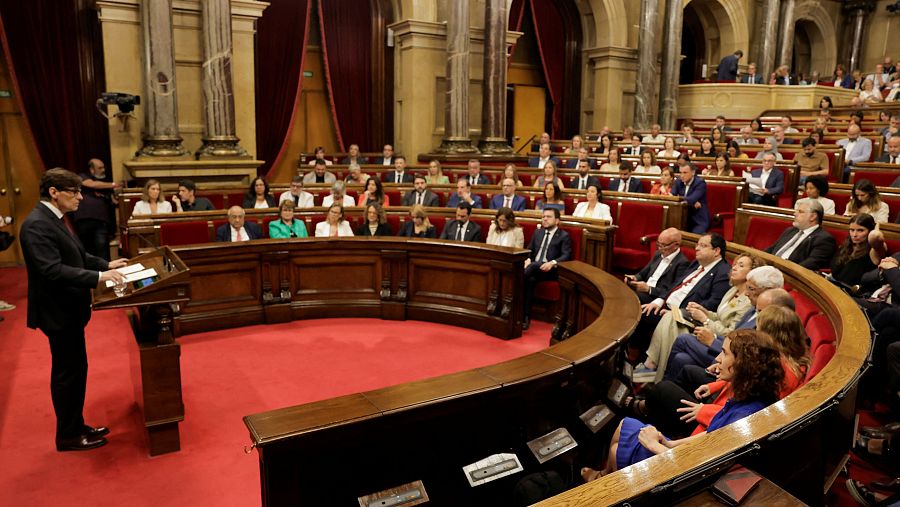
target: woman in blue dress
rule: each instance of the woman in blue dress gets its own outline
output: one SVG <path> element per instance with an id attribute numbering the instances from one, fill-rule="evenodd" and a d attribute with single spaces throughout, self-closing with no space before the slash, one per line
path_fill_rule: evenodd
<path id="1" fill-rule="evenodd" d="M 778 400 L 784 379 L 784 372 L 778 350 L 769 334 L 753 330 L 743 329 L 733 331 L 726 336 L 722 351 L 716 358 L 717 376 L 719 380 L 731 381 L 733 396 L 710 422 L 707 432 L 711 432 L 759 411 Z M 586 467 L 581 470 L 582 477 L 587 482 L 606 474 L 629 466 L 695 439 L 702 437 L 704 433 L 677 440 L 669 440 L 654 427 L 632 418 L 625 418 L 619 425 L 612 438 L 606 470 L 596 470 Z"/>

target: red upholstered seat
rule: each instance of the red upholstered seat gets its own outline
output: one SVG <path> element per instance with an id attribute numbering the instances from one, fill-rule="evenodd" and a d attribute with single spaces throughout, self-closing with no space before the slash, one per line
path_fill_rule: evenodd
<path id="1" fill-rule="evenodd" d="M 681 249 L 682 254 L 690 261 L 688 262 L 693 262 L 695 259 L 696 253 L 695 249 L 690 247 L 684 246 L 682 246 Z"/>
<path id="2" fill-rule="evenodd" d="M 897 217 L 900 212 L 900 198 L 896 197 L 889 196 L 885 194 L 880 194 L 881 199 L 888 204 L 890 211 L 889 218 L 889 222 L 894 223 Z"/>
<path id="3" fill-rule="evenodd" d="M 800 292 L 791 290 L 790 293 L 795 302 L 796 312 L 804 326 L 806 326 L 811 317 L 819 314 L 819 310 L 816 304 L 806 295 Z"/>
<path id="4" fill-rule="evenodd" d="M 430 223 L 435 227 L 435 232 L 437 237 L 440 237 L 446 223 L 447 219 L 441 216 L 429 216 L 428 218 Z"/>
<path id="5" fill-rule="evenodd" d="M 607 190 L 611 179 L 611 177 L 607 176 L 601 176 L 598 178 L 601 184 L 602 188 L 601 190 Z"/>
<path id="6" fill-rule="evenodd" d="M 810 350 L 813 355 L 816 353 L 817 349 L 825 344 L 835 344 L 836 338 L 835 332 L 830 322 L 826 316 L 822 314 L 814 314 L 805 326 L 810 339 Z"/>
<path id="7" fill-rule="evenodd" d="M 653 182 L 655 180 L 649 179 L 642 179 L 640 180 L 642 187 L 642 192 L 645 193 L 650 193 L 652 188 Z"/>
<path id="8" fill-rule="evenodd" d="M 844 242 L 848 235 L 848 231 L 834 228 L 830 227 L 824 227 L 825 230 L 831 234 L 834 238 L 838 246 L 839 246 Z"/>
<path id="9" fill-rule="evenodd" d="M 232 206 L 242 206 L 245 197 L 245 193 L 230 193 L 226 195 L 227 200 L 221 208 L 217 204 L 216 206 L 218 209 L 226 209 Z"/>
<path id="10" fill-rule="evenodd" d="M 564 200 L 564 205 L 565 215 L 571 215 L 574 211 L 575 206 L 575 202 L 573 198 L 567 196 Z"/>
<path id="11" fill-rule="evenodd" d="M 165 222 L 160 224 L 160 244 L 170 246 L 185 245 L 199 243 L 205 243 L 210 241 L 208 226 L 206 221 L 190 221 L 188 222 Z"/>
<path id="12" fill-rule="evenodd" d="M 533 185 L 533 182 L 531 174 L 519 173 L 518 176 L 520 180 L 523 184 L 523 186 L 529 186 Z"/>
<path id="13" fill-rule="evenodd" d="M 559 301 L 560 297 L 560 287 L 558 281 L 545 281 L 539 283 L 535 288 L 535 299 L 553 302 Z"/>
<path id="14" fill-rule="evenodd" d="M 845 211 L 847 205 L 851 198 L 850 193 L 846 193 L 842 192 L 841 193 L 833 192 L 827 195 L 827 197 L 833 200 L 835 204 L 835 214 L 840 215 Z"/>
<path id="15" fill-rule="evenodd" d="M 780 194 L 777 202 L 779 207 L 790 209 L 793 208 L 796 193 L 790 187 L 791 176 L 789 168 L 776 166 L 776 169 L 781 171 L 784 176 L 784 191 Z"/>
<path id="16" fill-rule="evenodd" d="M 493 220 L 486 218 L 480 218 L 474 217 L 469 220 L 479 225 L 481 229 L 481 242 L 486 242 L 486 240 L 490 225 Z"/>
<path id="17" fill-rule="evenodd" d="M 355 190 L 347 190 L 346 189 L 345 194 L 350 197 L 353 198 L 354 202 L 358 202 L 359 192 Z"/>
<path id="18" fill-rule="evenodd" d="M 210 200 L 213 206 L 217 209 L 226 209 L 224 197 L 222 194 L 204 194 L 203 196 Z M 237 203 L 237 205 L 241 205 L 243 201 L 243 194 L 241 194 L 241 199 Z"/>
<path id="19" fill-rule="evenodd" d="M 398 234 L 402 226 L 401 223 L 401 217 L 398 215 L 387 214 L 387 222 L 390 227 L 392 232 L 394 235 Z"/>
<path id="20" fill-rule="evenodd" d="M 749 221 L 747 233 L 744 245 L 761 250 L 764 250 L 775 243 L 783 231 L 792 224 L 782 220 L 765 217 L 752 216 Z"/>
<path id="21" fill-rule="evenodd" d="M 571 180 L 570 176 L 563 174 L 559 174 L 559 178 L 562 182 L 564 187 L 568 188 Z"/>
<path id="22" fill-rule="evenodd" d="M 330 190 L 326 190 L 322 189 L 324 190 L 319 190 L 314 192 L 314 202 L 316 206 L 322 206 L 322 203 L 325 196 L 330 195 Z"/>
<path id="23" fill-rule="evenodd" d="M 812 356 L 812 360 L 804 383 L 808 382 L 816 376 L 827 364 L 835 354 L 836 348 L 834 344 L 822 344 Z"/>
<path id="24" fill-rule="evenodd" d="M 524 242 L 524 247 L 527 248 L 530 242 L 533 235 L 537 228 L 537 224 L 532 222 L 516 222 L 521 226 L 523 230 Z"/>
<path id="25" fill-rule="evenodd" d="M 867 179 L 877 186 L 890 186 L 900 173 L 900 172 L 887 170 L 865 169 L 855 169 L 853 172 L 853 181 L 858 181 L 862 179 Z M 844 211 L 842 207 L 840 211 Z M 828 196 L 833 199 L 833 196 Z"/>
<path id="26" fill-rule="evenodd" d="M 274 221 L 281 219 L 279 216 L 271 216 L 264 218 L 261 226 L 264 239 L 265 238 L 269 238 L 269 224 Z"/>
<path id="27" fill-rule="evenodd" d="M 613 261 L 614 269 L 630 272 L 638 271 L 649 262 L 651 255 L 650 245 L 641 244 L 641 237 L 650 234 L 655 234 L 661 232 L 664 222 L 665 211 L 662 205 L 649 203 L 622 201 L 619 207 L 618 218 L 615 223 L 619 226 L 615 238 Z"/>
<path id="28" fill-rule="evenodd" d="M 735 215 L 735 209 L 737 198 L 737 186 L 732 184 L 711 182 L 707 182 L 707 200 L 713 224 L 709 230 L 712 232 L 718 232 L 724 236 L 727 241 L 731 241 L 733 238 Z"/>
<path id="29" fill-rule="evenodd" d="M 572 260 L 582 260 L 581 246 L 583 241 L 584 229 L 580 227 L 572 226 L 565 226 L 561 228 L 569 234 L 571 243 L 571 250 Z"/>
<path id="30" fill-rule="evenodd" d="M 390 191 L 386 191 L 384 192 L 388 199 L 391 206 L 401 206 L 402 202 L 402 196 L 400 190 L 392 190 Z"/>

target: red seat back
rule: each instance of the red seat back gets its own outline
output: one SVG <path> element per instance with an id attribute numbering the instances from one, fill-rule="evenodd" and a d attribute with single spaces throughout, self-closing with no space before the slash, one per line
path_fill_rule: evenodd
<path id="1" fill-rule="evenodd" d="M 814 315 L 819 315 L 819 310 L 816 304 L 806 295 L 800 292 L 791 290 L 790 293 L 795 302 L 796 312 L 804 326 L 806 326 L 809 320 Z"/>
<path id="2" fill-rule="evenodd" d="M 805 382 L 808 382 L 816 376 L 827 364 L 835 354 L 837 348 L 832 344 L 822 344 L 812 356 L 812 361 L 806 377 Z"/>
<path id="3" fill-rule="evenodd" d="M 384 192 L 387 197 L 389 202 L 391 206 L 402 206 L 402 196 L 400 190 L 392 190 L 390 191 L 386 191 Z"/>
<path id="4" fill-rule="evenodd" d="M 390 227 L 393 234 L 396 235 L 398 234 L 401 228 L 401 218 L 399 215 L 395 215 L 389 214 L 387 217 L 387 222 Z"/>
<path id="5" fill-rule="evenodd" d="M 830 344 L 834 345 L 836 341 L 836 335 L 831 323 L 825 315 L 821 314 L 816 314 L 811 317 L 806 325 L 806 329 L 810 339 L 810 352 L 814 355 L 818 348 L 825 344 Z"/>
<path id="6" fill-rule="evenodd" d="M 435 232 L 437 237 L 441 237 L 440 236 L 445 226 L 447 219 L 442 216 L 429 216 L 428 218 L 430 223 L 435 227 Z"/>
<path id="7" fill-rule="evenodd" d="M 835 214 L 840 215 L 844 212 L 851 197 L 850 193 L 840 192 L 841 193 L 836 192 L 830 193 L 826 196 L 833 200 L 835 204 Z"/>
<path id="8" fill-rule="evenodd" d="M 900 174 L 898 171 L 884 171 L 873 169 L 855 169 L 853 172 L 854 175 L 853 180 L 858 181 L 862 179 L 867 179 L 877 186 L 891 186 L 894 181 Z"/>
<path id="9" fill-rule="evenodd" d="M 486 240 L 490 225 L 492 220 L 488 218 L 473 217 L 469 219 L 474 223 L 478 224 L 481 230 L 480 242 L 486 242 Z"/>
<path id="10" fill-rule="evenodd" d="M 524 247 L 528 247 L 532 237 L 537 228 L 537 223 L 531 222 L 517 222 L 522 227 L 523 231 L 524 241 Z"/>
<path id="11" fill-rule="evenodd" d="M 226 195 L 227 199 L 227 202 L 224 202 L 221 208 L 217 205 L 216 206 L 218 209 L 226 209 L 232 206 L 242 206 L 245 197 L 245 193 L 230 193 Z"/>
<path id="12" fill-rule="evenodd" d="M 786 221 L 767 217 L 752 216 L 749 220 L 747 234 L 744 245 L 761 250 L 763 250 L 773 245 L 777 240 L 781 234 L 791 224 Z"/>
<path id="13" fill-rule="evenodd" d="M 160 244 L 170 246 L 185 245 L 199 243 L 205 243 L 210 241 L 208 226 L 207 221 L 190 221 L 188 222 L 165 222 L 160 225 Z"/>
<path id="14" fill-rule="evenodd" d="M 572 260 L 582 260 L 581 245 L 583 240 L 584 230 L 583 228 L 575 226 L 565 226 L 561 228 L 569 234 L 571 243 L 571 250 Z"/>
<path id="15" fill-rule="evenodd" d="M 226 209 L 224 198 L 223 194 L 211 194 L 207 195 L 202 195 L 209 200 L 216 209 Z M 241 205 L 243 200 L 243 194 L 241 194 L 241 199 L 237 203 L 237 205 Z"/>

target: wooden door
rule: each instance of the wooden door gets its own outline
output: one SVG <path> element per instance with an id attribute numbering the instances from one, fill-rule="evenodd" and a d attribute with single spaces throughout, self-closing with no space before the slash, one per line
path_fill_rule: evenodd
<path id="1" fill-rule="evenodd" d="M 0 216 L 12 216 L 15 222 L 2 230 L 17 235 L 22 222 L 28 215 L 39 199 L 40 169 L 41 164 L 23 116 L 18 113 L 0 113 Z M 15 244 L 4 252 L 0 252 L 0 265 L 22 264 L 23 260 L 18 239 Z"/>
<path id="2" fill-rule="evenodd" d="M 545 87 L 537 86 L 522 85 L 516 84 L 514 90 L 513 117 L 514 147 L 517 151 L 525 145 L 531 146 L 529 139 L 535 134 L 539 136 L 545 129 L 547 93 Z M 529 147 L 522 149 L 522 153 L 528 153 Z"/>

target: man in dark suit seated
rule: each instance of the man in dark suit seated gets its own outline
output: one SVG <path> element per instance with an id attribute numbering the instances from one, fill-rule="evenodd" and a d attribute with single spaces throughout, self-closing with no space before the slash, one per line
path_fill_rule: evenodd
<path id="1" fill-rule="evenodd" d="M 647 304 L 660 297 L 665 296 L 674 285 L 676 280 L 680 279 L 689 262 L 687 258 L 681 251 L 682 232 L 675 227 L 664 230 L 660 233 L 657 240 L 657 250 L 649 263 L 635 275 L 626 277 L 626 282 L 637 294 L 641 304 Z"/>
<path id="2" fill-rule="evenodd" d="M 579 173 L 578 177 L 571 178 L 569 186 L 574 189 L 586 190 L 590 185 L 594 185 L 598 188 L 602 188 L 598 178 L 589 174 L 590 166 L 588 160 L 579 160 L 577 168 Z"/>
<path id="3" fill-rule="evenodd" d="M 681 155 L 678 160 L 679 168 L 679 177 L 673 184 L 672 195 L 683 197 L 688 204 L 688 218 L 687 227 L 690 232 L 701 234 L 708 230 L 710 222 L 710 217 L 707 203 L 706 184 L 702 177 L 696 174 L 697 170 L 687 155 Z"/>
<path id="4" fill-rule="evenodd" d="M 785 230 L 774 244 L 764 251 L 795 263 L 811 270 L 817 270 L 829 267 L 836 248 L 835 238 L 821 227 L 824 211 L 822 205 L 817 201 L 806 199 L 802 199 L 797 202 L 793 225 Z"/>
<path id="5" fill-rule="evenodd" d="M 685 268 L 681 277 L 667 294 L 642 305 L 642 315 L 628 346 L 641 352 L 647 349 L 651 337 L 665 310 L 678 311 L 690 302 L 694 302 L 711 311 L 716 311 L 721 300 L 730 287 L 729 278 L 731 269 L 724 257 L 726 249 L 726 240 L 719 233 L 710 233 L 700 237 L 695 248 L 696 254 L 695 260 Z"/>
<path id="6" fill-rule="evenodd" d="M 404 155 L 398 154 L 393 157 L 395 170 L 391 172 L 384 173 L 382 181 L 385 183 L 413 183 L 413 175 L 405 171 L 407 163 Z"/>
<path id="7" fill-rule="evenodd" d="M 483 208 L 483 204 L 480 196 L 472 194 L 470 185 L 467 178 L 462 177 L 457 180 L 457 192 L 450 195 L 447 202 L 446 207 L 451 208 L 455 208 L 460 204 L 465 203 L 474 208 Z"/>
<path id="8" fill-rule="evenodd" d="M 749 63 L 748 66 L 747 73 L 741 77 L 741 83 L 750 84 L 762 84 L 763 80 L 762 76 L 757 73 L 757 67 L 755 63 Z"/>
<path id="9" fill-rule="evenodd" d="M 511 178 L 505 178 L 501 185 L 502 193 L 494 196 L 490 203 L 490 209 L 499 209 L 503 207 L 509 208 L 515 211 L 524 211 L 526 207 L 526 198 L 516 194 L 516 186 L 515 181 Z"/>
<path id="10" fill-rule="evenodd" d="M 81 180 L 75 173 L 55 167 L 43 173 L 40 184 L 40 201 L 22 224 L 20 238 L 27 269 L 28 283 L 27 326 L 32 329 L 39 329 L 48 337 L 52 361 L 50 387 L 53 406 L 56 417 L 56 447 L 58 451 L 87 450 L 105 445 L 108 428 L 86 426 L 83 416 L 88 366 L 84 330 L 91 316 L 91 290 L 108 282 L 124 282 L 124 276 L 116 270 L 128 264 L 126 258 L 109 262 L 86 252 L 65 215 L 78 209 L 81 198 Z"/>
<path id="11" fill-rule="evenodd" d="M 185 179 L 178 182 L 178 195 L 173 195 L 172 199 L 174 206 L 176 212 L 205 211 L 215 210 L 215 208 L 207 198 L 195 196 L 196 186 L 192 180 Z"/>
<path id="12" fill-rule="evenodd" d="M 566 160 L 566 168 L 577 168 L 579 164 L 582 160 L 587 161 L 589 168 L 593 168 L 598 167 L 596 160 L 589 157 L 589 151 L 587 147 L 583 147 L 578 149 L 577 158 Z"/>
<path id="13" fill-rule="evenodd" d="M 900 134 L 892 137 L 887 141 L 887 149 L 877 160 L 877 162 L 891 164 L 900 166 Z M 896 184 L 891 186 L 897 186 Z"/>
<path id="14" fill-rule="evenodd" d="M 472 159 L 468 161 L 468 173 L 466 177 L 469 181 L 470 185 L 486 185 L 491 183 L 488 177 L 480 173 L 480 161 L 476 159 Z"/>
<path id="15" fill-rule="evenodd" d="M 621 148 L 621 154 L 631 156 L 638 156 L 642 153 L 644 148 L 641 144 L 641 138 L 638 134 L 634 134 L 629 141 L 631 145 Z M 623 138 L 623 144 L 625 141 Z"/>
<path id="16" fill-rule="evenodd" d="M 536 230 L 527 248 L 532 252 L 525 261 L 524 282 L 524 311 L 523 330 L 527 330 L 530 326 L 530 320 L 535 288 L 541 281 L 554 281 L 558 279 L 557 263 L 571 259 L 571 241 L 567 232 L 559 228 L 560 214 L 559 210 L 555 208 L 542 210 L 542 227 Z"/>
<path id="17" fill-rule="evenodd" d="M 383 148 L 383 152 L 382 156 L 374 159 L 373 164 L 378 165 L 389 166 L 394 165 L 394 155 L 393 146 L 390 144 L 385 144 Z"/>
<path id="18" fill-rule="evenodd" d="M 780 65 L 773 74 L 769 84 L 784 85 L 798 85 L 799 82 L 796 76 L 790 73 L 789 67 L 786 65 Z"/>
<path id="19" fill-rule="evenodd" d="M 348 149 L 348 156 L 343 158 L 341 162 L 342 165 L 363 165 L 367 164 L 367 159 L 360 154 L 359 148 L 357 144 L 351 144 Z"/>
<path id="20" fill-rule="evenodd" d="M 749 200 L 751 203 L 771 206 L 776 206 L 780 194 L 784 192 L 784 176 L 781 170 L 775 168 L 776 162 L 775 154 L 767 153 L 763 156 L 762 163 L 762 168 L 752 170 L 750 174 L 753 179 L 759 178 L 761 185 L 752 185 L 750 188 Z"/>
<path id="21" fill-rule="evenodd" d="M 640 193 L 643 189 L 641 182 L 636 178 L 632 178 L 633 164 L 629 161 L 622 161 L 619 165 L 619 178 L 611 178 L 608 186 L 608 190 L 613 191 L 632 193 Z"/>
<path id="22" fill-rule="evenodd" d="M 224 224 L 217 228 L 216 233 L 216 242 L 239 242 L 259 239 L 263 238 L 261 229 L 255 222 L 245 222 L 245 210 L 239 206 L 232 206 L 228 211 L 228 218 L 229 224 Z"/>
<path id="23" fill-rule="evenodd" d="M 530 157 L 528 161 L 528 166 L 531 167 L 543 168 L 545 163 L 552 160 L 557 168 L 561 167 L 561 163 L 559 158 L 551 155 L 551 148 L 549 143 L 541 143 L 539 150 L 539 157 Z"/>
<path id="24" fill-rule="evenodd" d="M 475 242 L 481 242 L 481 229 L 478 224 L 469 220 L 472 211 L 472 207 L 466 203 L 462 203 L 457 206 L 456 219 L 448 222 L 445 226 L 441 234 L 440 239 Z"/>
<path id="25" fill-rule="evenodd" d="M 427 188 L 427 182 L 424 175 L 416 175 L 414 178 L 414 190 L 410 191 L 402 198 L 402 206 L 413 206 L 417 204 L 427 207 L 435 207 L 439 206 L 439 201 L 438 196 Z"/>

